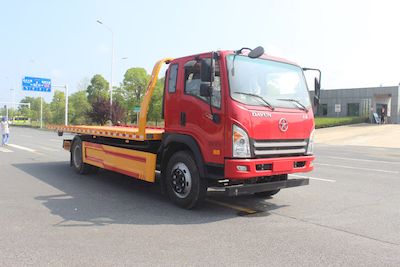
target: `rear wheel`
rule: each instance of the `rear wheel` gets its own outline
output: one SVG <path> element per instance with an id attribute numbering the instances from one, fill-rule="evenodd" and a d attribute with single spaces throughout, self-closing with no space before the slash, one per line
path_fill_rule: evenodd
<path id="1" fill-rule="evenodd" d="M 166 180 L 166 190 L 170 199 L 177 205 L 186 209 L 191 209 L 199 205 L 206 197 L 207 187 L 205 181 L 200 176 L 195 162 L 191 153 L 187 151 L 181 151 L 172 155 L 168 163 L 164 177 Z"/>
<path id="2" fill-rule="evenodd" d="M 82 142 L 80 138 L 76 137 L 71 148 L 71 160 L 72 166 L 77 173 L 80 174 L 86 174 L 93 173 L 97 172 L 98 168 L 95 166 L 90 165 L 83 162 L 82 151 L 83 151 L 82 146 Z"/>

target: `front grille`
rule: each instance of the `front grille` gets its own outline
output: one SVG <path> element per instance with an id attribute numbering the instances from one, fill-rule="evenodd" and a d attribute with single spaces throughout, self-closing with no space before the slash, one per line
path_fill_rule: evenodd
<path id="1" fill-rule="evenodd" d="M 253 141 L 253 148 L 254 156 L 258 158 L 277 157 L 293 156 L 300 155 L 304 155 L 306 152 L 308 140 L 306 139 L 302 139 L 300 140 L 281 140 L 261 141 L 259 140 Z"/>

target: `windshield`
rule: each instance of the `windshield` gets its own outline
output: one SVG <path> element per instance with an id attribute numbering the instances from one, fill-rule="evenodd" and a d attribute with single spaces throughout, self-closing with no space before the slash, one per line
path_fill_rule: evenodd
<path id="1" fill-rule="evenodd" d="M 248 105 L 265 106 L 265 100 L 273 107 L 279 107 L 301 109 L 309 108 L 311 104 L 308 91 L 303 73 L 301 68 L 297 66 L 285 63 L 262 59 L 252 59 L 245 56 L 236 56 L 233 64 L 234 55 L 228 55 L 227 60 L 229 74 L 230 92 L 232 98 L 237 101 Z"/>

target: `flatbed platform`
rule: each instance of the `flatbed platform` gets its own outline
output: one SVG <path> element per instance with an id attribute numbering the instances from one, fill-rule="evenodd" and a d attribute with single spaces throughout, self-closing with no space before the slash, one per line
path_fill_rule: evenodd
<path id="1" fill-rule="evenodd" d="M 164 63 L 169 64 L 169 62 L 173 60 L 172 58 L 165 58 L 158 61 L 154 67 L 149 83 L 140 108 L 138 126 L 101 126 L 79 125 L 49 125 L 47 128 L 60 132 L 97 136 L 116 138 L 124 140 L 144 141 L 157 140 L 161 140 L 164 132 L 164 128 L 158 127 L 151 127 L 147 126 L 147 115 L 151 99 L 158 77 L 161 67 Z"/>
<path id="2" fill-rule="evenodd" d="M 48 128 L 59 132 L 81 134 L 106 137 L 122 139 L 127 140 L 144 141 L 149 140 L 161 140 L 164 129 L 162 128 L 150 127 L 146 127 L 144 136 L 139 134 L 139 128 L 134 126 L 90 126 L 82 125 L 76 126 L 56 125 L 52 125 L 47 127 Z"/>

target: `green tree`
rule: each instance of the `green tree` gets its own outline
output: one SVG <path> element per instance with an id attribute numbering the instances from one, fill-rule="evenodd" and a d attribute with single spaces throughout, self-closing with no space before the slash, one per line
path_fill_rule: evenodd
<path id="1" fill-rule="evenodd" d="M 124 105 L 128 112 L 130 119 L 134 116 L 133 111 L 134 106 L 140 105 L 142 99 L 146 89 L 149 78 L 149 76 L 144 68 L 131 68 L 126 71 L 122 85 L 122 89 L 121 94 L 123 96 L 125 104 Z"/>
<path id="2" fill-rule="evenodd" d="M 90 83 L 86 90 L 88 95 L 88 99 L 89 103 L 93 104 L 96 100 L 96 99 L 101 98 L 106 100 L 109 99 L 109 83 L 99 74 L 95 74 L 97 75 L 94 75 L 90 82 Z"/>
<path id="3" fill-rule="evenodd" d="M 162 109 L 162 105 L 164 89 L 164 86 L 165 76 L 157 81 L 152 97 L 148 113 L 148 121 L 155 121 L 157 125 L 160 120 L 161 122 Z"/>
<path id="4" fill-rule="evenodd" d="M 87 95 L 88 101 L 92 107 L 87 114 L 92 122 L 104 125 L 108 118 L 110 113 L 109 92 L 109 84 L 101 75 L 97 74 L 92 77 L 92 78 L 88 87 L 87 88 Z"/>
<path id="5" fill-rule="evenodd" d="M 18 107 L 18 111 L 21 116 L 24 116 L 30 118 L 32 120 L 33 120 L 32 113 L 31 109 L 32 107 L 32 103 L 34 102 L 34 98 L 32 97 L 25 97 L 19 102 L 24 103 L 29 103 L 31 104 L 31 108 L 28 107 L 29 106 L 23 105 Z"/>
<path id="6" fill-rule="evenodd" d="M 69 110 L 69 122 L 76 125 L 83 124 L 89 124 L 90 120 L 88 114 L 92 109 L 92 107 L 88 100 L 86 91 L 81 90 L 69 96 L 69 106 L 68 104 Z"/>
<path id="7" fill-rule="evenodd" d="M 21 107 L 19 108 L 20 112 L 29 117 L 33 121 L 39 122 L 40 120 L 40 108 L 41 98 L 39 97 L 34 98 L 32 97 L 25 97 L 25 98 L 21 100 L 21 102 L 28 103 L 30 103 L 30 110 L 26 107 Z M 43 100 L 43 122 L 46 123 L 50 123 L 51 121 L 52 114 L 51 113 L 50 105 Z"/>
<path id="8" fill-rule="evenodd" d="M 50 104 L 48 103 L 43 100 L 43 124 L 51 124 L 52 122 L 52 113 L 51 111 Z M 40 120 L 40 96 L 39 98 L 39 122 Z M 62 125 L 64 122 L 63 120 L 63 122 Z"/>
<path id="9" fill-rule="evenodd" d="M 113 114 L 116 114 L 113 119 L 114 123 L 118 121 L 126 123 L 128 123 L 128 105 L 129 101 L 125 100 L 125 96 L 123 87 L 122 86 L 120 87 L 114 87 L 113 94 Z"/>
<path id="10" fill-rule="evenodd" d="M 50 108 L 52 116 L 51 121 L 52 124 L 64 124 L 65 122 L 65 96 L 64 92 L 56 90 L 54 93 L 52 102 L 50 104 Z"/>

